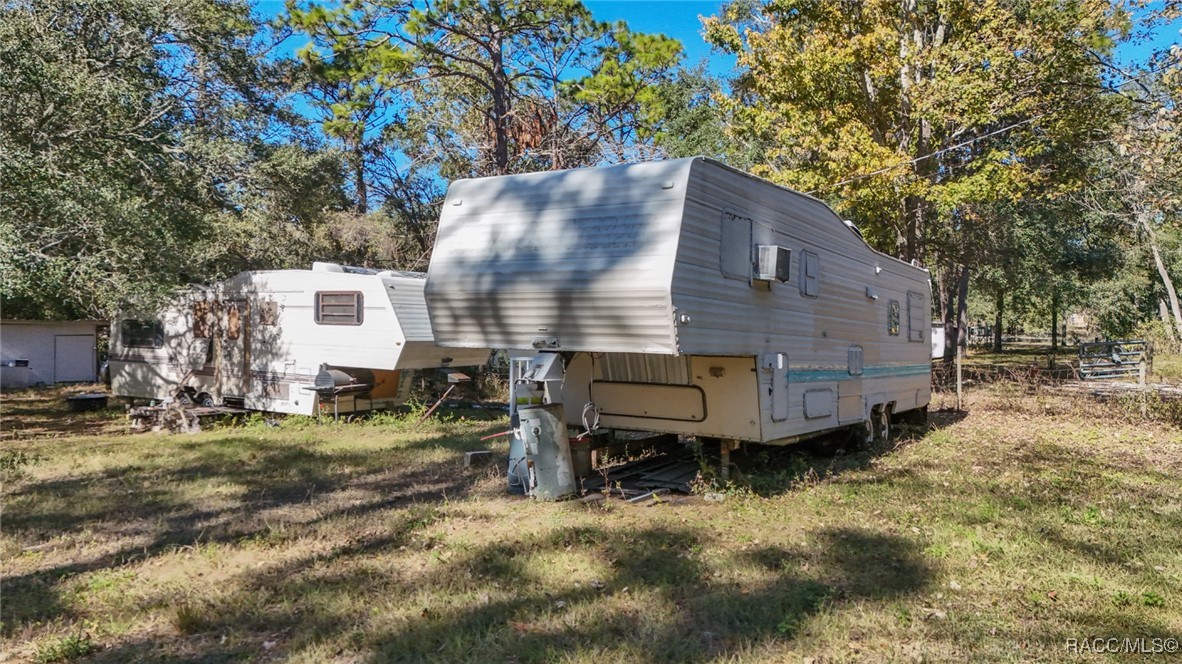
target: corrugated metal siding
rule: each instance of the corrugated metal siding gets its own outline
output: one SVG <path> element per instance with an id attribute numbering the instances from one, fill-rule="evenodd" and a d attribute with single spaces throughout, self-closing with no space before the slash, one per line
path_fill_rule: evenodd
<path id="1" fill-rule="evenodd" d="M 407 341 L 433 341 L 429 318 L 423 292 L 426 284 L 426 274 L 421 278 L 400 276 L 381 278 L 393 307 L 404 335 Z"/>
<path id="2" fill-rule="evenodd" d="M 670 290 L 687 175 L 691 159 L 462 181 L 451 185 L 441 218 L 425 291 L 433 332 L 440 345 L 463 347 L 529 348 L 536 337 L 555 337 L 563 350 L 676 353 Z"/>
<path id="3" fill-rule="evenodd" d="M 593 355 L 592 360 L 595 370 L 592 377 L 597 380 L 645 383 L 657 383 L 673 385 L 691 385 L 688 357 L 649 354 L 627 353 L 603 353 Z"/>

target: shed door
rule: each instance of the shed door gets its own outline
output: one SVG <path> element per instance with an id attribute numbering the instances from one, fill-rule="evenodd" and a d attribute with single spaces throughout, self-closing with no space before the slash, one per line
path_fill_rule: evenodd
<path id="1" fill-rule="evenodd" d="M 95 337 L 91 335 L 55 335 L 54 376 L 54 382 L 93 382 L 95 378 Z"/>
<path id="2" fill-rule="evenodd" d="M 786 353 L 764 354 L 761 360 L 761 368 L 768 376 L 764 383 L 768 385 L 769 395 L 771 399 L 771 421 L 778 422 L 786 420 L 789 416 L 788 371 L 788 357 Z"/>

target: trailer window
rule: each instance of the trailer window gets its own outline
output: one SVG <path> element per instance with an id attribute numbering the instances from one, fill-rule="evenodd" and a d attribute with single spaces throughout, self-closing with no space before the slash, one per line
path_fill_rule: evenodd
<path id="1" fill-rule="evenodd" d="M 236 340 L 240 338 L 242 323 L 242 308 L 244 304 L 240 302 L 226 302 L 226 319 L 225 338 L 229 340 Z"/>
<path id="2" fill-rule="evenodd" d="M 157 321 L 124 320 L 121 324 L 121 339 L 124 347 L 157 348 L 163 347 L 164 336 L 162 323 Z"/>
<path id="3" fill-rule="evenodd" d="M 720 269 L 725 278 L 747 281 L 751 278 L 752 264 L 752 219 L 733 210 L 723 210 L 721 218 Z"/>
<path id="4" fill-rule="evenodd" d="M 360 325 L 363 321 L 363 296 L 361 292 L 316 292 L 315 323 L 323 325 Z"/>
<path id="5" fill-rule="evenodd" d="M 812 252 L 806 250 L 801 252 L 801 271 L 800 290 L 802 295 L 810 297 L 817 297 L 819 294 L 819 256 Z"/>
<path id="6" fill-rule="evenodd" d="M 898 336 L 900 333 L 900 304 L 898 300 L 890 300 L 888 307 L 888 334 L 892 336 Z"/>
<path id="7" fill-rule="evenodd" d="M 909 321 L 909 330 L 908 341 L 921 342 L 925 339 L 924 335 L 925 321 L 930 320 L 930 313 L 927 309 L 926 303 L 923 295 L 917 292 L 908 292 L 907 296 Z"/>

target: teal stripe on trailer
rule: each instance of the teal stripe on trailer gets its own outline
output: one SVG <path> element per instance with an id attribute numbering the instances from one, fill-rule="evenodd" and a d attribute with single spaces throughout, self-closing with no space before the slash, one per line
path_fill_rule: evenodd
<path id="1" fill-rule="evenodd" d="M 822 369 L 813 369 L 789 370 L 787 379 L 791 382 L 829 382 L 862 378 L 894 377 L 930 374 L 931 364 L 915 364 L 911 365 L 877 366 L 864 368 L 863 374 L 857 375 L 850 375 L 848 370 Z"/>

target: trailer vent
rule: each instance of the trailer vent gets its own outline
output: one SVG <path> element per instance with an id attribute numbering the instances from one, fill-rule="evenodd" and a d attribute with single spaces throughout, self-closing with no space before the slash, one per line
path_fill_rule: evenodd
<path id="1" fill-rule="evenodd" d="M 615 353 L 605 353 L 594 359 L 594 379 L 615 382 L 667 384 L 672 385 L 691 385 L 688 356 L 669 356 L 649 354 Z"/>
<path id="2" fill-rule="evenodd" d="M 864 355 L 862 346 L 851 346 L 848 350 L 848 373 L 852 376 L 859 376 L 863 374 L 863 369 Z"/>

